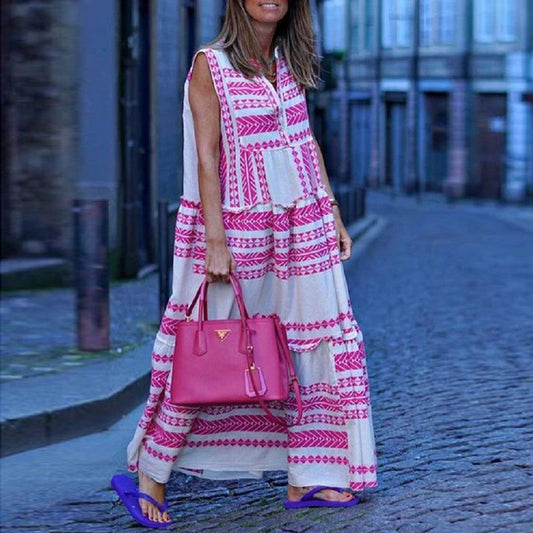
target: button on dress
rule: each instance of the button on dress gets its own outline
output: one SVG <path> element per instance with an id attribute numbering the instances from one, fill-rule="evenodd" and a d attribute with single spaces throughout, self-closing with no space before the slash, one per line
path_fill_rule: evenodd
<path id="1" fill-rule="evenodd" d="M 286 327 L 292 357 L 301 386 L 304 413 L 299 426 L 290 425 L 296 414 L 295 398 L 273 405 L 273 413 L 286 417 L 290 429 L 285 430 L 269 421 L 259 405 L 191 407 L 172 405 L 169 392 L 175 329 L 205 275 L 206 244 L 204 218 L 199 196 L 195 136 L 188 94 L 192 66 L 185 82 L 183 116 L 184 138 L 184 186 L 175 226 L 172 293 L 154 343 L 150 391 L 142 417 L 127 451 L 129 471 L 141 470 L 157 481 L 165 483 L 174 469 L 213 479 L 260 477 L 264 471 L 288 470 L 289 482 L 295 486 L 325 485 L 347 487 L 357 491 L 376 485 L 376 457 L 368 379 L 363 335 L 354 316 L 339 252 L 334 219 L 327 192 L 321 180 L 318 155 L 310 127 L 304 90 L 297 85 L 278 47 L 275 51 L 277 66 L 276 88 L 261 75 L 249 79 L 233 67 L 223 49 L 212 47 L 198 51 L 206 55 L 220 106 L 221 132 L 219 174 L 224 224 L 228 247 L 234 257 L 247 308 L 251 315 L 277 314 Z M 230 284 L 212 283 L 209 290 L 209 318 L 234 318 L 239 316 Z"/>

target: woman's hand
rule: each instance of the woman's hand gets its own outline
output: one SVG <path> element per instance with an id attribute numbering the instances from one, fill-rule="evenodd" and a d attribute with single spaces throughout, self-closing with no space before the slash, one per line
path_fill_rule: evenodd
<path id="1" fill-rule="evenodd" d="M 210 282 L 222 281 L 229 282 L 229 273 L 236 274 L 236 262 L 228 248 L 226 243 L 221 241 L 207 242 L 205 266 L 207 280 Z"/>
<path id="2" fill-rule="evenodd" d="M 339 247 L 340 253 L 340 257 L 341 261 L 345 261 L 349 259 L 351 255 L 352 241 L 345 226 L 341 219 L 340 212 L 338 206 L 334 206 L 333 211 L 336 228 L 337 240 Z"/>

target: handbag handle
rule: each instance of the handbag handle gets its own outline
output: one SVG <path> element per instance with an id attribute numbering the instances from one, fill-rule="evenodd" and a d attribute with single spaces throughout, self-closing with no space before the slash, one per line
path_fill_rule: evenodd
<path id="1" fill-rule="evenodd" d="M 246 309 L 242 295 L 242 291 L 237 279 L 234 274 L 230 274 L 229 278 L 235 295 L 240 314 L 241 324 L 241 335 L 239 345 L 239 351 L 244 355 L 249 356 L 249 349 L 251 342 L 250 332 L 247 321 L 249 317 L 248 312 Z M 203 281 L 199 289 L 199 298 L 198 323 L 193 350 L 195 355 L 200 356 L 206 353 L 207 349 L 207 340 L 205 336 L 203 325 L 206 318 L 203 312 L 207 307 L 207 290 L 209 283 L 207 276 Z M 190 308 L 187 311 L 190 317 Z"/>
<path id="2" fill-rule="evenodd" d="M 229 277 L 239 309 L 241 321 L 241 332 L 240 351 L 247 356 L 247 361 L 251 384 L 255 393 L 256 399 L 270 421 L 282 426 L 285 430 L 289 427 L 287 423 L 274 416 L 261 396 L 253 377 L 253 370 L 256 368 L 247 320 L 249 316 L 244 301 L 240 285 L 235 275 L 230 273 Z M 203 321 L 207 319 L 207 293 L 209 282 L 206 277 L 201 284 L 186 312 L 186 319 L 190 320 L 193 309 L 199 298 L 198 319 L 198 326 L 194 348 L 196 355 L 201 355 L 207 351 L 206 339 L 203 330 Z M 299 384 L 288 347 L 288 342 L 280 321 L 276 315 L 274 322 L 279 346 L 289 372 L 289 382 L 294 391 L 297 405 L 297 417 L 292 425 L 298 425 L 302 419 L 303 409 Z"/>
<path id="3" fill-rule="evenodd" d="M 185 317 L 187 321 L 191 321 L 191 317 L 192 311 L 197 302 L 200 295 L 201 286 L 201 284 L 193 298 L 193 299 L 187 308 L 185 313 Z M 207 300 L 204 300 L 204 311 L 203 309 L 205 319 L 208 320 Z"/>

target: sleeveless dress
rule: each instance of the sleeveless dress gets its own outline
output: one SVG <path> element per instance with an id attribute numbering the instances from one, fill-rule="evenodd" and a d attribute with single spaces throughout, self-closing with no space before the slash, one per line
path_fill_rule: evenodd
<path id="1" fill-rule="evenodd" d="M 328 485 L 360 490 L 377 485 L 375 448 L 363 336 L 354 317 L 337 243 L 334 217 L 321 176 L 318 156 L 310 128 L 304 91 L 296 84 L 280 51 L 276 47 L 277 73 L 276 90 L 262 75 L 249 79 L 233 68 L 224 51 L 215 47 L 199 50 L 206 55 L 220 105 L 221 134 L 219 171 L 224 223 L 229 248 L 234 257 L 247 308 L 252 316 L 277 314 L 286 326 L 291 354 L 301 386 L 304 410 L 300 425 L 284 430 L 270 421 L 258 405 L 186 407 L 170 404 L 169 392 L 175 328 L 204 277 L 206 246 L 204 221 L 198 188 L 197 159 L 193 122 L 188 96 L 192 65 L 185 82 L 183 115 L 184 137 L 184 187 L 175 227 L 172 293 L 155 340 L 152 358 L 151 386 L 146 406 L 127 452 L 129 471 L 141 470 L 158 482 L 166 483 L 173 468 L 213 479 L 260 477 L 264 471 L 286 470 L 293 486 Z M 239 317 L 230 284 L 212 283 L 209 290 L 209 318 Z M 290 422 L 297 412 L 293 396 L 288 401 L 273 406 L 273 412 Z"/>

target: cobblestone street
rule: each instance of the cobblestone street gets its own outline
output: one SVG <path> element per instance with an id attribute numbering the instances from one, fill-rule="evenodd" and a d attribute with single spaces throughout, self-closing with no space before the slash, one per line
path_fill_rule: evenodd
<path id="1" fill-rule="evenodd" d="M 346 265 L 354 312 L 365 336 L 378 452 L 378 488 L 363 493 L 360 505 L 348 510 L 309 510 L 288 512 L 281 507 L 286 481 L 285 474 L 273 473 L 263 481 L 207 482 L 175 473 L 169 484 L 170 511 L 175 523 L 174 532 L 243 532 L 406 533 L 529 533 L 533 532 L 533 261 L 533 229 L 509 224 L 485 210 L 441 203 L 417 203 L 412 199 L 391 199 L 383 194 L 368 194 L 369 211 L 387 217 L 388 227 L 360 258 Z M 21 501 L 20 518 L 2 524 L 2 531 L 74 533 L 140 531 L 109 488 L 103 488 L 88 501 L 78 501 L 75 494 L 65 494 L 65 502 L 53 504 L 43 495 L 43 509 L 26 513 Z M 61 483 L 61 479 L 50 479 L 50 483 Z"/>

